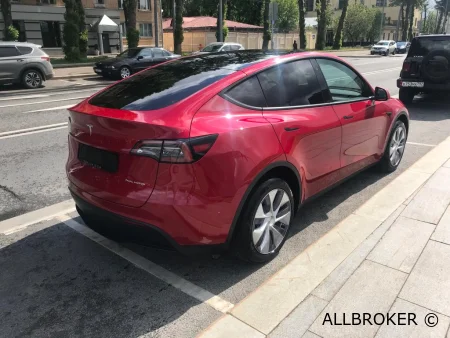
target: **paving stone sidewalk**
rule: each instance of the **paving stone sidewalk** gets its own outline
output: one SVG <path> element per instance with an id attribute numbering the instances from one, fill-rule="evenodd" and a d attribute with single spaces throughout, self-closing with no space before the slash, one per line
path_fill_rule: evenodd
<path id="1" fill-rule="evenodd" d="M 450 159 L 441 167 L 376 230 L 363 242 L 267 336 L 271 338 L 279 338 L 302 337 L 306 338 L 357 337 L 419 337 L 450 338 Z M 367 321 L 362 326 L 364 315 L 372 324 Z M 394 317 L 388 321 L 388 313 Z"/>

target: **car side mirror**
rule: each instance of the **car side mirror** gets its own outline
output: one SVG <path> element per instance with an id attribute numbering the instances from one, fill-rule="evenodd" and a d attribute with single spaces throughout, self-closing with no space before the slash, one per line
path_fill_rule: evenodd
<path id="1" fill-rule="evenodd" d="M 143 58 L 142 54 L 141 56 L 139 56 L 138 55 L 137 60 L 142 60 Z"/>
<path id="2" fill-rule="evenodd" d="M 376 87 L 375 90 L 375 95 L 374 97 L 375 101 L 386 101 L 388 100 L 390 96 L 387 90 L 384 89 L 379 87 Z"/>

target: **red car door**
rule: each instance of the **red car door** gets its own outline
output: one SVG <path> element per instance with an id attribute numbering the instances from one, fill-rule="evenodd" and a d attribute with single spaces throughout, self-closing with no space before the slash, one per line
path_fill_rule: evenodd
<path id="1" fill-rule="evenodd" d="M 336 60 L 324 58 L 318 58 L 317 61 L 328 88 L 328 98 L 333 104 L 333 108 L 339 118 L 342 128 L 342 142 L 341 157 L 342 175 L 345 177 L 377 161 L 384 151 L 384 143 L 390 122 L 389 114 L 387 105 L 383 102 L 373 100 L 373 90 L 362 77 L 348 66 Z"/>
<path id="2" fill-rule="evenodd" d="M 265 95 L 268 107 L 263 109 L 264 117 L 271 122 L 289 161 L 297 168 L 302 178 L 302 198 L 308 198 L 338 181 L 340 168 L 341 128 L 339 120 L 331 105 L 325 105 L 323 93 L 310 60 L 304 59 L 278 65 L 258 74 L 258 79 Z"/>

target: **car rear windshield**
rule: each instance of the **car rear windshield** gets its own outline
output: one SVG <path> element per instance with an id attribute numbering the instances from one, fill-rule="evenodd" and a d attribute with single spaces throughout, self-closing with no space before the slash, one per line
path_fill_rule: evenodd
<path id="1" fill-rule="evenodd" d="M 184 99 L 230 74 L 235 71 L 228 69 L 219 68 L 213 64 L 195 65 L 195 58 L 191 62 L 179 62 L 177 61 L 146 70 L 107 89 L 91 99 L 89 104 L 109 108 L 140 111 L 160 109 L 171 105 Z"/>
<path id="2" fill-rule="evenodd" d="M 201 51 L 203 52 L 214 52 L 219 50 L 219 49 L 223 46 L 219 44 L 217 45 L 210 45 L 206 47 Z"/>
<path id="3" fill-rule="evenodd" d="M 443 50 L 450 51 L 450 37 L 428 37 L 426 38 L 417 38 L 412 41 L 408 55 L 409 56 L 426 56 L 430 52 L 434 50 Z"/>

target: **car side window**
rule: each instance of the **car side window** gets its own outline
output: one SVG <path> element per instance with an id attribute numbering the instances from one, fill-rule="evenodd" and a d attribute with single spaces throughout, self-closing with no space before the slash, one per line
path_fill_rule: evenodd
<path id="1" fill-rule="evenodd" d="M 317 77 L 310 60 L 300 60 L 292 62 L 281 64 L 258 74 L 258 78 L 267 102 L 268 107 L 283 107 L 309 105 L 320 104 L 325 102 Z"/>
<path id="2" fill-rule="evenodd" d="M 163 50 L 163 55 L 166 57 L 171 56 L 171 53 L 165 50 Z"/>
<path id="3" fill-rule="evenodd" d="M 231 50 L 235 51 L 233 50 L 239 50 L 240 48 L 240 46 L 238 45 L 233 45 L 232 47 L 231 45 Z"/>
<path id="4" fill-rule="evenodd" d="M 156 58 L 160 58 L 164 57 L 164 55 L 163 50 L 159 49 L 153 49 L 153 57 Z"/>
<path id="5" fill-rule="evenodd" d="M 232 50 L 230 45 L 227 45 L 223 47 L 222 51 L 231 51 Z"/>
<path id="6" fill-rule="evenodd" d="M 31 47 L 19 46 L 17 48 L 22 55 L 30 54 L 31 53 L 33 49 Z"/>
<path id="7" fill-rule="evenodd" d="M 373 95 L 372 91 L 366 82 L 360 76 L 347 66 L 339 62 L 328 59 L 317 59 L 317 63 L 318 63 L 329 89 L 333 103 L 334 102 L 353 100 L 368 98 Z"/>
<path id="8" fill-rule="evenodd" d="M 152 56 L 152 50 L 149 48 L 144 48 L 146 49 L 142 49 L 139 53 L 139 56 L 143 56 L 145 58 L 151 58 Z"/>
<path id="9" fill-rule="evenodd" d="M 12 46 L 4 46 L 0 47 L 0 57 L 11 57 L 20 55 L 20 54 L 16 47 Z"/>
<path id="10" fill-rule="evenodd" d="M 235 86 L 226 92 L 224 95 L 240 103 L 251 106 L 256 107 L 267 107 L 266 101 L 259 82 L 256 76 L 253 76 Z"/>

